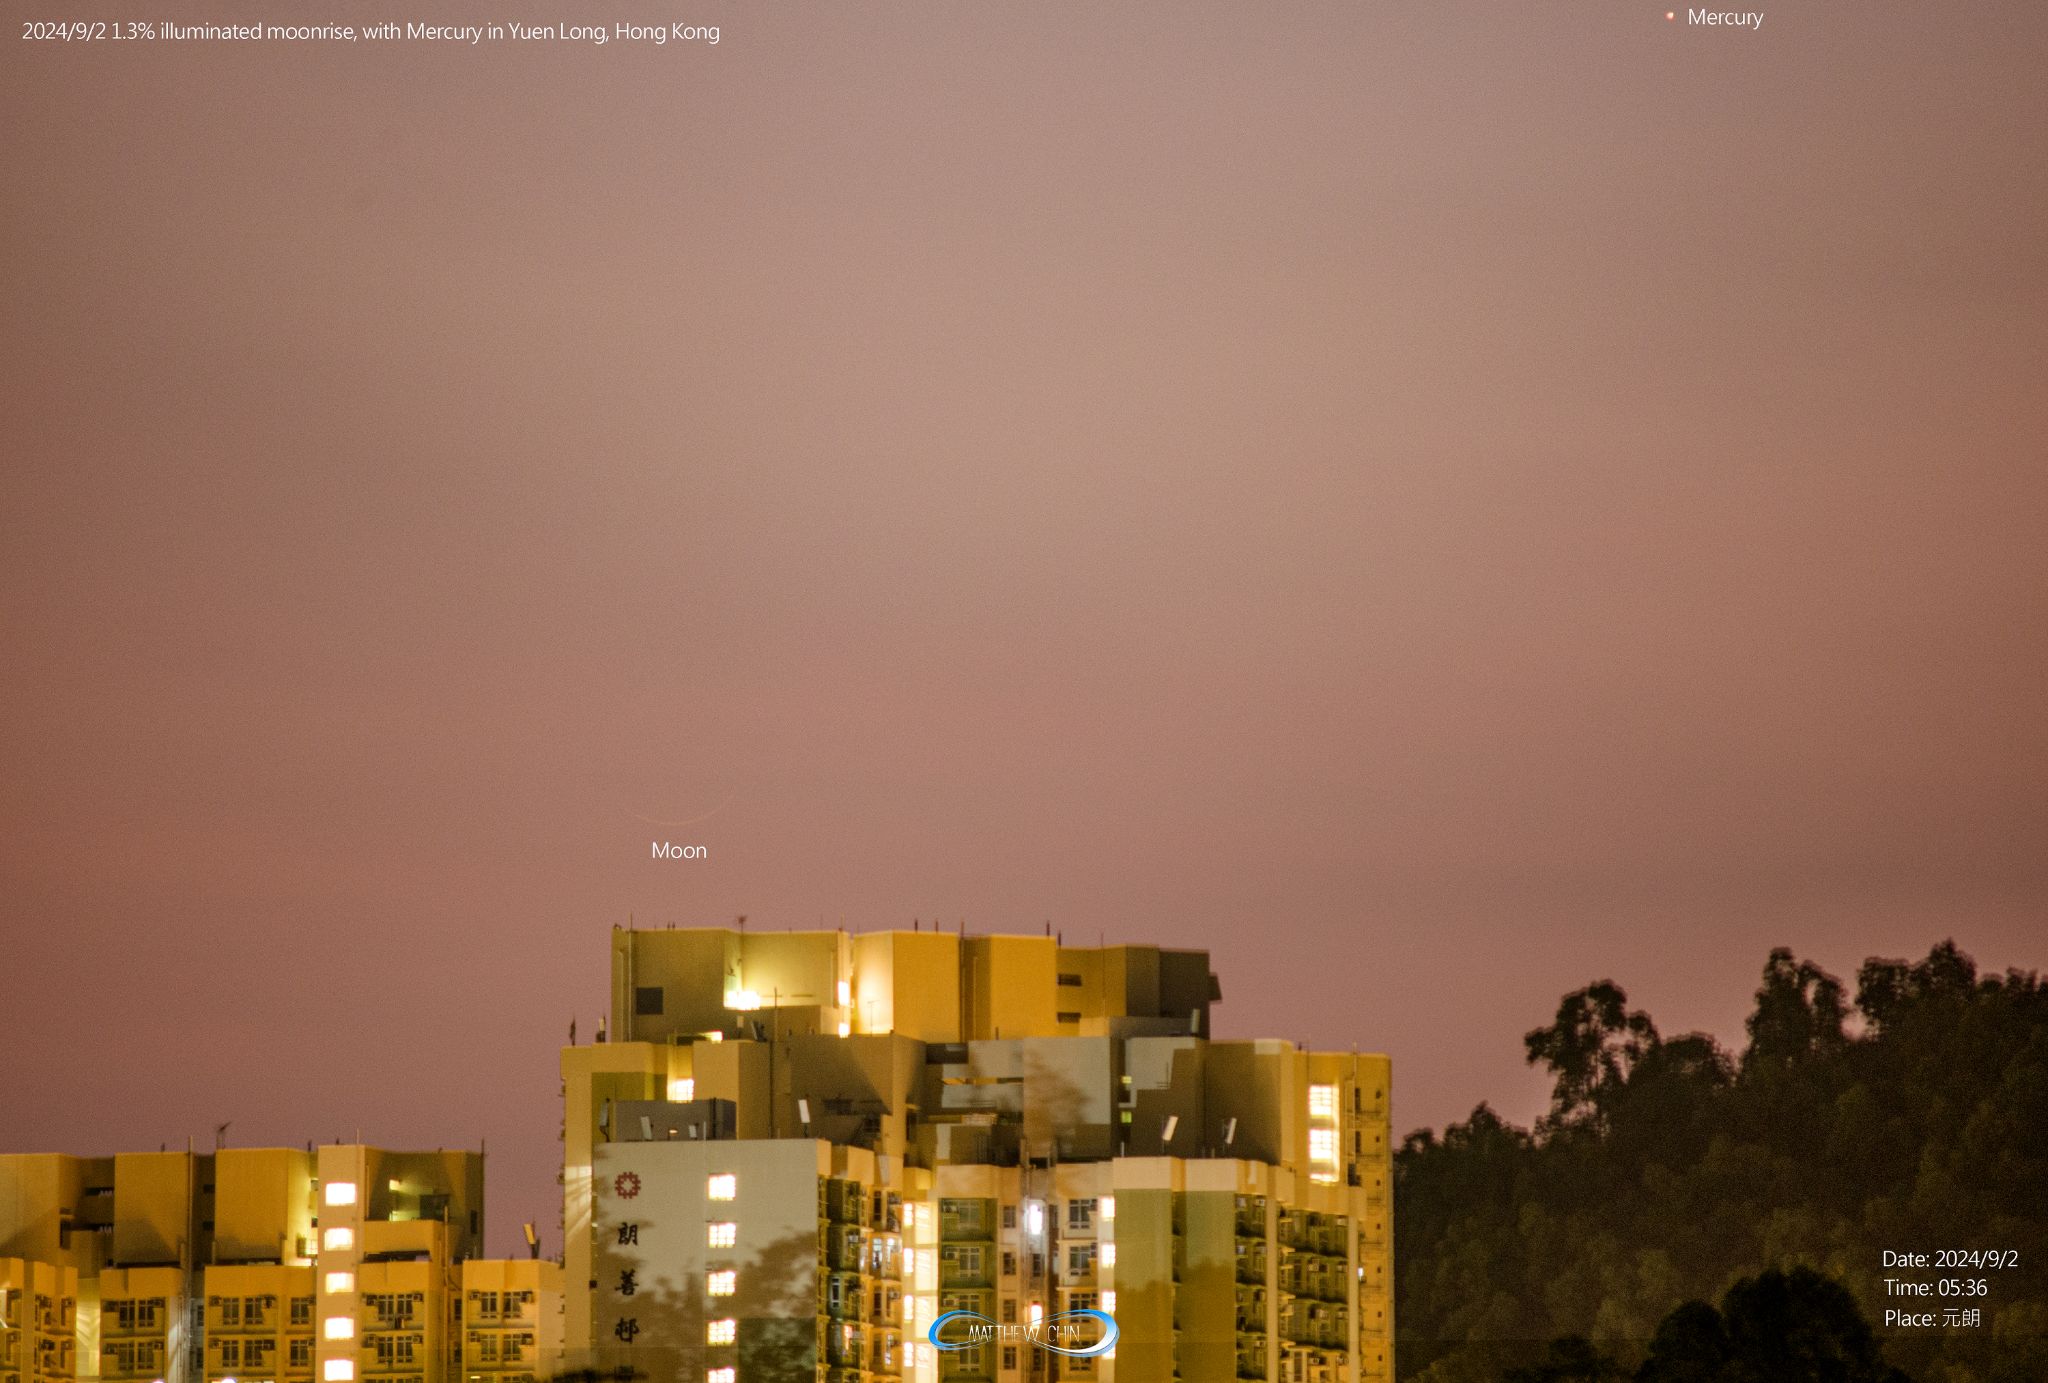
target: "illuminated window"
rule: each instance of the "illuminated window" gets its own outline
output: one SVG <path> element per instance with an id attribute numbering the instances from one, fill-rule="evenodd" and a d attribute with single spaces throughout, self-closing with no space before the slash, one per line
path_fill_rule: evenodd
<path id="1" fill-rule="evenodd" d="M 355 1287 L 355 1275 L 348 1271 L 335 1271 L 324 1274 L 324 1289 L 329 1293 L 351 1293 Z"/>
<path id="2" fill-rule="evenodd" d="M 355 1335 L 355 1320 L 351 1315 L 328 1316 L 323 1322 L 323 1336 L 329 1340 L 343 1340 L 352 1339 Z"/>
<path id="3" fill-rule="evenodd" d="M 326 1229 L 322 1234 L 322 1249 L 329 1251 L 344 1251 L 352 1249 L 354 1245 L 353 1231 L 344 1225 Z"/>
<path id="4" fill-rule="evenodd" d="M 841 980 L 837 982 L 836 990 L 837 1004 L 842 1007 L 850 1005 L 852 997 L 852 987 L 849 980 Z"/>
<path id="5" fill-rule="evenodd" d="M 716 1201 L 732 1201 L 736 1195 L 736 1174 L 714 1174 L 709 1177 L 707 1183 L 707 1198 Z"/>
<path id="6" fill-rule="evenodd" d="M 901 1221 L 905 1232 L 915 1227 L 917 1219 L 917 1205 L 912 1202 L 903 1204 L 901 1208 Z"/>
<path id="7" fill-rule="evenodd" d="M 849 1037 L 851 1032 L 851 1026 L 848 1021 L 842 1020 L 837 1024 L 837 1035 L 841 1038 Z"/>
<path id="8" fill-rule="evenodd" d="M 355 1376 L 354 1361 L 347 1359 L 327 1359 L 323 1365 L 323 1379 L 328 1383 L 351 1383 Z"/>
<path id="9" fill-rule="evenodd" d="M 707 1372 L 706 1383 L 736 1383 L 736 1370 L 731 1367 L 721 1367 L 711 1369 Z"/>
<path id="10" fill-rule="evenodd" d="M 323 1200 L 325 1205 L 332 1207 L 351 1206 L 356 1204 L 358 1189 L 356 1183 L 343 1181 L 330 1181 L 323 1185 Z"/>
<path id="11" fill-rule="evenodd" d="M 669 1099 L 674 1102 L 688 1102 L 694 1100 L 694 1078 L 680 1078 L 669 1081 Z"/>
<path id="12" fill-rule="evenodd" d="M 1105 1267 L 1113 1266 L 1116 1261 L 1116 1244 L 1112 1241 L 1104 1241 L 1099 1246 L 1099 1263 Z"/>
<path id="13" fill-rule="evenodd" d="M 903 1270 L 905 1278 L 914 1278 L 917 1267 L 917 1250 L 913 1247 L 905 1247 L 903 1251 Z"/>
<path id="14" fill-rule="evenodd" d="M 715 1270 L 707 1274 L 706 1282 L 707 1294 L 713 1297 L 730 1297 L 736 1293 L 736 1270 Z"/>
<path id="15" fill-rule="evenodd" d="M 1100 1293 L 1100 1309 L 1105 1312 L 1114 1313 L 1116 1305 L 1116 1294 L 1114 1290 L 1107 1290 Z"/>
<path id="16" fill-rule="evenodd" d="M 1310 1161 L 1320 1163 L 1334 1163 L 1336 1159 L 1337 1143 L 1335 1130 L 1325 1129 L 1311 1129 L 1308 1135 L 1308 1147 Z"/>
<path id="17" fill-rule="evenodd" d="M 1337 1087 L 1333 1085 L 1310 1085 L 1308 1093 L 1308 1105 L 1310 1118 L 1331 1119 L 1337 1116 Z"/>
<path id="18" fill-rule="evenodd" d="M 1030 1325 L 1037 1326 L 1041 1324 L 1044 1316 L 1044 1309 L 1042 1304 L 1034 1301 L 1029 1306 L 1028 1319 Z"/>
<path id="19" fill-rule="evenodd" d="M 1024 1214 L 1026 1230 L 1031 1234 L 1035 1235 L 1042 1234 L 1044 1227 L 1044 1210 L 1042 1205 L 1036 1202 L 1031 1202 L 1026 1205 Z"/>
<path id="20" fill-rule="evenodd" d="M 761 999 L 757 992 L 745 989 L 737 989 L 726 993 L 724 1006 L 730 1009 L 741 1011 L 758 1010 L 761 1006 Z"/>
<path id="21" fill-rule="evenodd" d="M 1113 1196 L 1101 1197 L 1098 1203 L 1098 1214 L 1101 1219 L 1107 1220 L 1114 1219 L 1116 1203 Z"/>
<path id="22" fill-rule="evenodd" d="M 709 1321 L 706 1327 L 706 1343 L 711 1346 L 732 1345 L 736 1340 L 736 1321 L 733 1317 Z"/>
<path id="23" fill-rule="evenodd" d="M 733 1222 L 712 1222 L 707 1225 L 707 1246 L 711 1248 L 730 1248 L 736 1245 L 737 1225 Z"/>

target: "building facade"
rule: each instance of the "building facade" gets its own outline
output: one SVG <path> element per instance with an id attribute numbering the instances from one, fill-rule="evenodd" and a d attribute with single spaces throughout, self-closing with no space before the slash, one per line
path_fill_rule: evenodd
<path id="1" fill-rule="evenodd" d="M 1304 1051 L 1288 1041 L 1215 1039 L 1208 1017 L 1221 992 L 1205 953 L 1144 946 L 1066 947 L 1058 937 L 713 930 L 613 931 L 611 1005 L 598 1040 L 562 1050 L 562 1261 L 486 1259 L 482 1153 L 393 1151 L 360 1144 L 109 1155 L 0 1154 L 0 1383 L 534 1383 L 587 1371 L 679 1383 L 1225 1383 L 1387 1383 L 1392 1377 L 1390 1065 L 1385 1056 Z"/>
<path id="2" fill-rule="evenodd" d="M 1390 1065 L 1385 1056 L 1306 1052 L 1283 1040 L 1215 1040 L 1207 1019 L 1220 990 L 1204 953 L 1136 946 L 1066 947 L 1055 937 L 965 937 L 944 933 L 745 932 L 737 928 L 614 932 L 608 1039 L 563 1050 L 564 1244 L 569 1358 L 705 1383 L 862 1383 L 1071 1379 L 1373 1383 L 1393 1378 Z M 1092 1309 L 1115 1317 L 1116 1346 L 1101 1356 L 1055 1354 L 1039 1346 L 1059 1321 Z M 989 1322 L 984 1339 L 929 1339 L 930 1326 L 951 1311 Z"/>
<path id="3" fill-rule="evenodd" d="M 206 1154 L 167 1151 L 87 1158 L 58 1155 L 0 1155 L 0 1352 L 0 1383 L 66 1383 L 81 1378 L 140 1383 L 534 1383 L 561 1346 L 562 1292 L 558 1263 L 483 1260 L 483 1157 L 477 1152 L 410 1152 L 339 1144 L 301 1149 L 222 1149 Z"/>

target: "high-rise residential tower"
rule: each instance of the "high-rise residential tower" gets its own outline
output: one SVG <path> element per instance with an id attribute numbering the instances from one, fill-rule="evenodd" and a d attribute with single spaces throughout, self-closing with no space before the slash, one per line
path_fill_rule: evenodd
<path id="1" fill-rule="evenodd" d="M 611 1006 L 604 1040 L 563 1050 L 566 1336 L 573 1358 L 701 1383 L 939 1383 L 940 1379 L 1368 1383 L 1392 1378 L 1390 1064 L 1385 1056 L 1307 1052 L 1284 1040 L 1215 1040 L 1208 1012 L 1221 993 L 1205 953 L 1140 946 L 1068 947 L 1055 937 L 817 931 L 773 933 L 720 928 L 613 932 Z M 1120 1331 L 1108 1354 L 1072 1357 L 1041 1347 L 1075 1311 L 1103 1311 Z M 933 1321 L 958 1316 L 932 1341 Z"/>

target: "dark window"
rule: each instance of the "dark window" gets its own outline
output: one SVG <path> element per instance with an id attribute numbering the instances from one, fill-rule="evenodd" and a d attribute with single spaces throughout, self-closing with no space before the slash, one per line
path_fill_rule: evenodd
<path id="1" fill-rule="evenodd" d="M 1078 973 L 1059 973 L 1057 982 L 1059 986 L 1072 987 L 1078 987 L 1082 985 L 1082 978 Z"/>
<path id="2" fill-rule="evenodd" d="M 1081 1014 L 1077 1012 L 1062 1012 L 1057 1015 L 1059 1023 L 1078 1024 L 1081 1019 Z"/>
<path id="3" fill-rule="evenodd" d="M 664 991 L 659 985 L 649 987 L 637 987 L 635 991 L 635 1016 L 661 1016 L 664 1012 Z"/>

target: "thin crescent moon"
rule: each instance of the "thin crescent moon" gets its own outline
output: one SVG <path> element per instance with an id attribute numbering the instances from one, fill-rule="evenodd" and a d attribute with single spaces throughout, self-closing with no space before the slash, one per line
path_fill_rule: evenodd
<path id="1" fill-rule="evenodd" d="M 732 801 L 729 793 L 724 800 L 710 811 L 699 816 L 681 820 L 666 820 L 653 818 L 637 813 L 631 813 L 637 819 L 651 825 L 671 828 L 689 826 L 703 822 L 722 811 Z"/>

